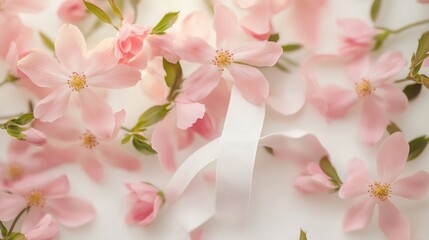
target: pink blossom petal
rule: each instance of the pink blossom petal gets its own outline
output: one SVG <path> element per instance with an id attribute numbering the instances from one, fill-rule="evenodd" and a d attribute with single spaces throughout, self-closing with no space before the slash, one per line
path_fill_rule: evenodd
<path id="1" fill-rule="evenodd" d="M 84 73 L 88 76 L 99 75 L 103 75 L 104 71 L 114 66 L 119 62 L 115 55 L 114 38 L 109 38 L 102 41 L 98 44 L 96 46 L 89 54 L 89 56 L 86 62 Z"/>
<path id="2" fill-rule="evenodd" d="M 392 51 L 390 52 L 383 53 L 371 67 L 367 77 L 374 82 L 383 82 L 389 79 L 395 75 L 404 68 L 407 63 L 402 54 L 403 53 L 397 52 Z"/>
<path id="3" fill-rule="evenodd" d="M 155 199 L 153 203 L 142 201 L 140 201 L 134 204 L 128 215 L 125 221 L 129 224 L 135 223 L 141 226 L 145 226 L 149 224 L 155 219 L 162 204 L 162 201 L 159 197 Z"/>
<path id="4" fill-rule="evenodd" d="M 199 37 L 199 38 L 207 40 L 209 38 L 210 32 L 210 20 L 206 13 L 200 11 L 196 11 L 187 15 L 183 21 L 181 27 L 181 32 L 186 35 L 190 36 Z"/>
<path id="5" fill-rule="evenodd" d="M 365 55 L 355 58 L 351 61 L 347 63 L 347 70 L 352 79 L 356 81 L 356 80 L 360 80 L 367 76 L 368 72 L 370 68 L 371 61 L 370 60 L 370 56 L 369 54 L 365 54 Z"/>
<path id="6" fill-rule="evenodd" d="M 33 122 L 33 126 L 44 133 L 50 138 L 53 138 L 57 140 L 70 142 L 78 140 L 80 136 L 80 129 L 76 121 L 69 116 L 65 115 L 51 123 L 47 123 L 39 121 Z M 61 128 L 61 131 L 56 130 Z"/>
<path id="7" fill-rule="evenodd" d="M 429 188 L 429 174 L 424 171 L 420 171 L 412 175 L 396 180 L 392 185 L 392 193 L 399 196 L 410 199 L 418 199 L 423 197 L 427 192 Z"/>
<path id="8" fill-rule="evenodd" d="M 63 225 L 67 227 L 77 227 L 87 223 L 93 220 L 95 216 L 95 210 L 92 205 L 85 201 L 77 198 L 67 197 L 68 198 L 55 199 L 47 201 L 46 207 L 51 214 Z"/>
<path id="9" fill-rule="evenodd" d="M 31 208 L 27 215 L 26 216 L 22 224 L 21 230 L 24 232 L 28 232 L 32 230 L 41 220 L 45 214 L 44 209 L 42 208 Z"/>
<path id="10" fill-rule="evenodd" d="M 28 76 L 33 83 L 41 87 L 58 87 L 62 85 L 66 85 L 68 78 L 69 73 L 65 71 L 62 65 L 61 65 L 55 60 L 50 56 L 44 53 L 40 52 L 33 52 L 28 55 L 22 59 L 18 61 L 18 67 L 24 74 Z"/>
<path id="11" fill-rule="evenodd" d="M 362 114 L 360 119 L 359 128 L 359 134 L 361 139 L 365 144 L 370 145 L 375 145 L 381 138 L 385 132 L 387 126 L 389 121 L 388 121 L 385 110 L 380 105 L 372 96 L 366 96 L 363 100 L 363 107 Z"/>
<path id="12" fill-rule="evenodd" d="M 272 29 L 271 26 L 271 19 L 273 15 L 271 11 L 270 4 L 268 1 L 259 1 L 259 3 L 251 7 L 249 11 L 249 14 L 240 20 L 240 24 L 247 30 L 256 35 L 265 35 L 270 33 Z"/>
<path id="13" fill-rule="evenodd" d="M 390 183 L 397 179 L 401 172 L 404 168 L 407 161 L 409 150 L 409 146 L 407 141 L 401 131 L 393 134 L 384 141 L 381 145 L 378 151 L 377 156 L 377 166 L 379 178 L 384 181 Z"/>
<path id="14" fill-rule="evenodd" d="M 336 22 L 341 31 L 341 33 L 347 37 L 355 38 L 358 40 L 363 36 L 372 36 L 374 33 L 374 29 L 367 23 L 359 19 L 355 18 L 341 18 L 336 20 Z"/>
<path id="15" fill-rule="evenodd" d="M 88 153 L 81 157 L 82 158 L 79 162 L 82 167 L 89 177 L 96 182 L 101 182 L 102 179 L 104 175 L 103 167 L 101 163 L 98 160 L 93 153 Z"/>
<path id="16" fill-rule="evenodd" d="M 4 192 L 0 192 L 0 220 L 3 221 L 8 221 L 12 220 L 17 216 L 19 212 L 26 208 L 27 204 L 27 201 L 23 197 L 19 195 L 9 194 Z"/>
<path id="17" fill-rule="evenodd" d="M 47 198 L 59 198 L 67 196 L 67 195 L 70 191 L 70 185 L 68 177 L 66 175 L 62 175 L 62 176 L 56 178 L 48 182 L 44 186 L 40 187 L 39 187 L 44 193 Z"/>
<path id="18" fill-rule="evenodd" d="M 84 37 L 80 30 L 76 26 L 69 24 L 64 24 L 60 27 L 55 44 L 55 49 L 56 55 L 61 63 L 66 67 L 66 69 L 72 72 L 82 73 L 85 68 L 85 63 L 86 45 Z"/>
<path id="19" fill-rule="evenodd" d="M 186 39 L 178 40 L 175 46 L 175 50 L 177 54 L 181 59 L 192 62 L 211 64 L 211 62 L 215 56 L 215 49 L 211 46 L 204 40 L 200 38 L 196 37 L 188 36 Z"/>
<path id="20" fill-rule="evenodd" d="M 137 82 L 141 80 L 141 74 L 139 70 L 135 68 L 123 64 L 119 64 L 109 69 L 105 69 L 97 74 L 96 75 L 88 76 L 87 82 L 89 86 L 96 87 L 114 89 L 118 89 L 130 87 L 135 86 Z"/>
<path id="21" fill-rule="evenodd" d="M 34 116 L 44 122 L 52 122 L 63 116 L 67 109 L 71 93 L 70 89 L 64 86 L 64 87 L 59 88 L 37 103 L 34 110 Z"/>
<path id="22" fill-rule="evenodd" d="M 268 96 L 269 92 L 269 85 L 264 75 L 257 69 L 253 67 L 241 64 L 231 64 L 228 68 L 230 72 L 234 79 L 234 82 L 237 86 L 243 96 L 249 101 L 255 104 L 261 104 L 265 102 Z"/>
<path id="23" fill-rule="evenodd" d="M 46 0 L 10 0 L 5 2 L 3 7 L 9 12 L 15 13 L 22 12 L 26 12 L 30 13 L 37 12 L 41 10 L 48 5 L 48 1 Z"/>
<path id="24" fill-rule="evenodd" d="M 380 204 L 379 205 L 379 225 L 382 230 L 388 239 L 395 240 L 410 239 L 410 225 L 408 219 L 407 220 L 389 200 Z"/>
<path id="25" fill-rule="evenodd" d="M 222 73 L 218 68 L 213 65 L 202 65 L 184 81 L 183 85 L 183 89 L 184 94 L 192 100 L 196 102 L 206 97 L 219 83 Z"/>
<path id="26" fill-rule="evenodd" d="M 344 218 L 343 225 L 344 232 L 345 231 L 352 231 L 361 229 L 367 227 L 370 222 L 372 218 L 376 202 L 372 199 L 368 199 L 361 202 L 348 210 Z"/>
<path id="27" fill-rule="evenodd" d="M 376 88 L 375 95 L 380 98 L 380 100 L 384 103 L 386 111 L 389 113 L 396 114 L 402 113 L 407 108 L 408 104 L 408 100 L 406 96 L 401 90 L 394 86 L 389 84 L 381 84 L 383 85 L 376 86 Z"/>
<path id="28" fill-rule="evenodd" d="M 54 218 L 50 214 L 46 214 L 37 224 L 36 226 L 29 231 L 28 230 L 25 234 L 27 240 L 45 240 L 52 239 L 57 236 L 59 232 L 59 228 L 58 224 Z"/>
<path id="29" fill-rule="evenodd" d="M 134 171 L 139 170 L 141 165 L 140 161 L 136 158 L 128 154 L 117 147 L 113 145 L 104 144 L 100 144 L 98 147 L 100 148 L 100 151 L 104 157 L 104 159 L 108 161 L 111 165 L 130 171 Z"/>
<path id="30" fill-rule="evenodd" d="M 240 46 L 233 50 L 234 55 L 233 57 L 234 61 L 236 61 L 252 65 L 253 66 L 262 66 L 266 67 L 275 65 L 277 61 L 283 52 L 282 48 L 278 44 L 273 42 L 261 41 L 255 41 L 253 42 L 247 43 Z"/>
<path id="31" fill-rule="evenodd" d="M 241 8 L 247 8 L 251 6 L 252 6 L 258 2 L 258 0 L 235 0 L 235 3 Z"/>
<path id="32" fill-rule="evenodd" d="M 114 128 L 111 136 L 110 139 L 112 139 L 116 138 L 120 130 L 125 119 L 126 114 L 125 110 L 122 110 L 115 113 L 114 112 L 115 122 L 115 126 Z"/>
<path id="33" fill-rule="evenodd" d="M 362 160 L 354 158 L 349 161 L 348 166 L 349 175 L 341 187 L 338 194 L 340 198 L 345 199 L 353 198 L 364 195 L 368 193 L 368 185 L 372 184 L 368 173 Z"/>
<path id="34" fill-rule="evenodd" d="M 238 32 L 240 32 L 238 21 L 237 17 L 233 11 L 227 7 L 221 4 L 217 4 L 214 9 L 215 14 L 214 15 L 214 29 L 216 33 L 216 45 L 218 49 L 228 49 L 229 46 L 234 45 L 236 38 Z"/>
<path id="35" fill-rule="evenodd" d="M 172 125 L 171 126 L 172 121 L 171 116 L 167 116 L 167 117 L 155 126 L 152 136 L 151 141 L 153 149 L 157 151 L 159 160 L 161 165 L 166 169 L 173 172 L 176 168 L 176 160 L 175 153 L 177 149 L 176 143 L 174 141 L 176 140 L 171 136 L 171 132 L 173 132 Z"/>
<path id="36" fill-rule="evenodd" d="M 106 102 L 93 92 L 87 88 L 79 91 L 79 98 L 81 102 L 82 114 L 82 118 L 88 129 L 98 137 L 102 139 L 107 139 L 111 137 L 113 133 L 115 126 L 115 117 L 113 112 L 110 106 Z"/>
<path id="37" fill-rule="evenodd" d="M 334 187 L 327 185 L 325 179 L 318 177 L 307 175 L 303 175 L 297 177 L 294 183 L 295 188 L 304 193 L 327 193 L 325 192 L 333 191 Z"/>
<path id="38" fill-rule="evenodd" d="M 217 128 L 216 130 L 216 124 L 214 121 L 214 119 L 207 114 L 206 113 L 202 119 L 198 119 L 192 127 L 191 129 L 199 134 L 206 139 L 213 139 L 219 135 L 219 132 Z M 190 140 L 189 143 L 191 142 Z"/>
<path id="39" fill-rule="evenodd" d="M 203 118 L 206 109 L 204 105 L 203 104 L 194 102 L 195 103 L 177 103 L 176 106 L 176 123 L 178 128 L 181 129 L 186 129 L 190 127 L 199 119 Z"/>
<path id="40" fill-rule="evenodd" d="M 344 117 L 348 112 L 356 103 L 359 100 L 355 91 L 339 87 L 335 85 L 328 85 L 320 88 L 321 94 L 325 97 L 327 106 L 325 116 L 328 120 L 331 119 L 336 119 Z"/>

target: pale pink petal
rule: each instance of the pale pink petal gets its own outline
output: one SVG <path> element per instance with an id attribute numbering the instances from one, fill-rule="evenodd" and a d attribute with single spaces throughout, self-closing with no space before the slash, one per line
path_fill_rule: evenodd
<path id="1" fill-rule="evenodd" d="M 356 103 L 358 99 L 356 92 L 352 90 L 343 88 L 335 85 L 328 85 L 320 88 L 321 94 L 325 97 L 327 110 L 326 108 L 325 118 L 330 119 L 335 119 L 344 117 L 348 112 Z"/>
<path id="2" fill-rule="evenodd" d="M 17 42 L 11 42 L 10 45 L 9 49 L 6 56 L 6 61 L 9 66 L 9 73 L 14 76 L 17 77 L 19 76 L 18 73 L 19 72 L 17 66 L 18 61 L 20 57 L 16 43 Z"/>
<path id="3" fill-rule="evenodd" d="M 155 219 L 162 204 L 162 200 L 158 197 L 153 201 L 155 202 L 150 202 L 140 201 L 134 204 L 128 215 L 125 221 L 129 224 L 135 223 L 141 226 L 145 226 L 149 224 Z"/>
<path id="4" fill-rule="evenodd" d="M 63 66 L 58 63 L 55 59 L 48 55 L 44 53 L 40 52 L 33 52 L 25 57 L 18 61 L 17 67 L 26 75 L 27 75 L 32 82 L 40 87 L 57 87 L 66 85 L 67 83 L 69 73 L 64 70 Z"/>
<path id="5" fill-rule="evenodd" d="M 196 102 L 206 97 L 219 83 L 222 73 L 218 68 L 213 65 L 202 65 L 184 81 L 182 90 L 184 94 L 192 100 Z"/>
<path id="6" fill-rule="evenodd" d="M 178 56 L 182 59 L 187 61 L 201 63 L 211 64 L 211 62 L 215 56 L 215 49 L 211 46 L 204 40 L 200 38 L 196 37 L 188 36 L 186 39 L 178 40 L 175 45 L 175 51 Z"/>
<path id="7" fill-rule="evenodd" d="M 404 168 L 406 164 L 409 151 L 409 146 L 407 141 L 404 136 L 402 132 L 396 132 L 383 141 L 377 153 L 377 164 L 378 174 L 380 179 L 389 183 L 393 181 L 398 178 L 401 172 Z"/>
<path id="8" fill-rule="evenodd" d="M 202 119 L 198 119 L 192 127 L 191 130 L 192 130 L 196 132 L 206 139 L 213 139 L 218 136 L 220 131 L 216 128 L 217 124 L 216 124 L 214 119 L 207 114 L 206 113 Z"/>
<path id="9" fill-rule="evenodd" d="M 139 70 L 135 68 L 123 64 L 119 64 L 109 69 L 105 69 L 97 74 L 96 75 L 88 76 L 87 81 L 88 85 L 93 87 L 97 87 L 113 89 L 118 89 L 131 87 L 136 85 L 141 79 L 141 74 Z"/>
<path id="10" fill-rule="evenodd" d="M 42 208 L 31 208 L 27 215 L 26 215 L 24 220 L 22 224 L 21 230 L 24 232 L 27 232 L 32 230 L 41 220 L 45 214 L 44 209 Z"/>
<path id="11" fill-rule="evenodd" d="M 120 130 L 125 119 L 126 114 L 125 110 L 122 110 L 115 113 L 114 112 L 115 122 L 115 126 L 111 136 L 110 139 L 112 139 L 116 138 Z"/>
<path id="12" fill-rule="evenodd" d="M 194 230 L 190 233 L 190 240 L 204 240 L 205 238 L 204 232 L 202 228 L 198 228 Z"/>
<path id="13" fill-rule="evenodd" d="M 161 165 L 166 169 L 173 172 L 176 168 L 176 160 L 175 153 L 177 149 L 176 142 L 175 144 L 175 139 L 171 136 L 171 132 L 173 132 L 172 125 L 171 116 L 167 116 L 166 118 L 155 126 L 151 139 L 153 149 L 157 151 L 159 160 Z"/>
<path id="14" fill-rule="evenodd" d="M 424 171 L 420 171 L 412 175 L 397 180 L 391 184 L 393 194 L 398 195 L 405 198 L 412 199 L 418 199 L 423 197 L 427 192 L 429 188 L 429 174 Z"/>
<path id="15" fill-rule="evenodd" d="M 395 75 L 404 68 L 407 63 L 401 52 L 396 52 L 392 51 L 390 52 L 383 53 L 371 67 L 368 76 L 369 79 L 376 82 L 382 82 L 388 80 Z"/>
<path id="16" fill-rule="evenodd" d="M 102 165 L 95 156 L 94 154 L 89 153 L 82 156 L 79 162 L 82 167 L 89 177 L 96 182 L 101 182 L 102 178 L 103 178 L 104 174 L 103 166 Z"/>
<path id="17" fill-rule="evenodd" d="M 108 161 L 111 165 L 130 171 L 135 171 L 140 169 L 141 165 L 140 161 L 136 158 L 128 154 L 124 151 L 113 145 L 104 144 L 100 144 L 98 147 L 100 148 L 100 151 L 104 157 L 104 159 Z"/>
<path id="18" fill-rule="evenodd" d="M 195 125 L 200 121 L 197 121 L 192 127 L 185 130 L 184 130 L 177 128 L 175 130 L 176 137 L 175 140 L 175 147 L 177 144 L 177 149 L 180 150 L 182 150 L 188 147 L 194 140 L 195 139 L 194 134 L 194 129 Z"/>
<path id="19" fill-rule="evenodd" d="M 269 92 L 269 85 L 264 75 L 257 69 L 253 67 L 241 64 L 233 64 L 227 67 L 234 79 L 234 82 L 237 86 L 244 98 L 251 102 L 255 104 L 261 104 L 265 102 L 268 96 Z"/>
<path id="20" fill-rule="evenodd" d="M 207 14 L 198 10 L 187 15 L 183 21 L 181 27 L 181 33 L 190 36 L 198 37 L 202 39 L 206 40 L 209 38 L 210 32 L 210 20 Z"/>
<path id="21" fill-rule="evenodd" d="M 270 3 L 267 1 L 258 1 L 260 2 L 253 6 L 249 10 L 249 14 L 240 20 L 240 24 L 248 31 L 250 31 L 252 36 L 257 35 L 266 35 L 270 33 L 272 29 L 271 25 L 271 21 L 273 14 L 271 11 Z M 267 38 L 263 39 L 266 40 Z"/>
<path id="22" fill-rule="evenodd" d="M 77 122 L 69 116 L 66 115 L 50 123 L 47 123 L 36 120 L 33 124 L 34 127 L 46 134 L 49 138 L 53 138 L 57 140 L 70 142 L 78 140 L 80 136 L 80 128 Z M 61 128 L 61 131 L 56 130 Z"/>
<path id="23" fill-rule="evenodd" d="M 238 21 L 237 17 L 233 11 L 227 7 L 221 4 L 217 4 L 214 9 L 215 14 L 214 15 L 214 29 L 216 33 L 216 45 L 218 49 L 228 49 L 229 46 L 233 45 L 238 32 L 240 32 Z"/>
<path id="24" fill-rule="evenodd" d="M 343 225 L 344 232 L 345 231 L 352 231 L 361 229 L 367 227 L 370 222 L 372 218 L 376 202 L 371 199 L 368 199 L 361 202 L 348 210 L 344 218 Z"/>
<path id="25" fill-rule="evenodd" d="M 77 23 L 83 20 L 88 14 L 88 13 L 85 6 L 82 1 L 78 0 L 65 0 L 63 2 L 58 9 L 57 14 L 60 19 L 64 22 L 69 23 Z"/>
<path id="26" fill-rule="evenodd" d="M 57 221 L 50 214 L 46 214 L 37 224 L 37 225 L 33 227 L 30 231 L 25 232 L 26 239 L 29 240 L 45 240 L 52 239 L 58 235 L 59 231 L 59 227 Z"/>
<path id="27" fill-rule="evenodd" d="M 31 144 L 33 144 L 37 146 L 41 146 L 47 143 L 46 135 L 44 133 L 38 130 L 33 128 L 30 128 L 21 132 L 25 137 L 25 141 Z"/>
<path id="28" fill-rule="evenodd" d="M 363 105 L 362 112 L 359 125 L 359 132 L 360 138 L 365 144 L 370 145 L 375 145 L 381 138 L 385 132 L 389 121 L 387 120 L 386 112 L 380 104 L 371 96 L 366 96 L 363 100 Z"/>
<path id="29" fill-rule="evenodd" d="M 90 53 L 85 65 L 84 72 L 86 76 L 103 75 L 103 72 L 118 64 L 118 60 L 115 55 L 114 38 L 109 38 L 105 39 L 96 45 L 96 46 Z"/>
<path id="30" fill-rule="evenodd" d="M 360 80 L 367 76 L 369 71 L 371 62 L 370 60 L 370 56 L 369 54 L 365 54 L 365 55 L 355 58 L 351 61 L 347 63 L 347 69 L 348 73 L 354 81 Z"/>
<path id="31" fill-rule="evenodd" d="M 303 175 L 297 177 L 294 183 L 295 188 L 304 193 L 324 193 L 332 191 L 336 188 L 332 186 L 327 184 L 326 183 L 325 179 L 322 178 L 309 175 Z"/>
<path id="32" fill-rule="evenodd" d="M 264 41 L 254 41 L 240 46 L 233 50 L 234 55 L 233 57 L 234 61 L 249 64 L 253 66 L 260 66 L 267 67 L 275 65 L 277 61 L 283 52 L 282 48 L 277 43 Z"/>
<path id="33" fill-rule="evenodd" d="M 383 84 L 381 85 L 376 86 L 375 96 L 378 97 L 385 106 L 386 111 L 389 113 L 398 114 L 404 112 L 408 105 L 408 100 L 405 94 L 398 88 L 392 85 L 388 84 Z"/>
<path id="34" fill-rule="evenodd" d="M 362 160 L 354 158 L 349 161 L 348 165 L 348 169 L 349 175 L 341 187 L 338 193 L 340 198 L 345 199 L 353 198 L 364 195 L 368 193 L 368 187 L 371 183 L 371 180 L 364 164 Z"/>
<path id="35" fill-rule="evenodd" d="M 374 33 L 374 29 L 367 23 L 357 18 L 341 18 L 336 20 L 336 22 L 341 31 L 342 35 L 346 35 L 344 36 L 349 37 L 355 38 L 358 40 L 364 36 L 372 36 Z"/>
<path id="36" fill-rule="evenodd" d="M 82 73 L 86 67 L 85 64 L 86 45 L 84 37 L 80 30 L 76 26 L 69 24 L 64 24 L 60 27 L 55 43 L 55 49 L 56 55 L 59 60 L 66 68 L 68 70 L 72 72 Z"/>
<path id="37" fill-rule="evenodd" d="M 37 103 L 34 110 L 34 114 L 35 118 L 39 119 L 44 122 L 52 122 L 63 116 L 67 109 L 71 93 L 70 89 L 66 87 L 61 87 L 53 92 L 43 99 L 38 102 Z"/>
<path id="38" fill-rule="evenodd" d="M 257 0 L 235 0 L 235 3 L 241 8 L 247 8 L 257 3 L 259 1 Z"/>
<path id="39" fill-rule="evenodd" d="M 62 176 L 56 178 L 48 182 L 43 186 L 39 187 L 39 189 L 43 190 L 44 193 L 47 198 L 58 198 L 65 197 L 70 191 L 70 185 L 68 177 L 66 175 L 62 175 Z"/>
<path id="40" fill-rule="evenodd" d="M 398 210 L 389 200 L 380 204 L 379 205 L 379 225 L 382 230 L 386 236 L 390 240 L 397 240 L 410 239 L 410 223 Z"/>
<path id="41" fill-rule="evenodd" d="M 86 88 L 79 92 L 79 98 L 81 103 L 82 113 L 82 119 L 88 129 L 98 137 L 102 139 L 108 139 L 112 136 L 115 125 L 115 117 L 113 112 L 110 106 L 100 97 L 90 90 L 91 89 Z"/>
<path id="42" fill-rule="evenodd" d="M 206 110 L 204 105 L 203 104 L 194 102 L 195 103 L 176 103 L 176 123 L 178 128 L 181 129 L 186 129 L 190 127 L 199 119 L 203 118 L 205 111 Z"/>
<path id="43" fill-rule="evenodd" d="M 0 192 L 0 221 L 8 221 L 12 220 L 17 216 L 19 212 L 26 208 L 27 204 L 27 201 L 23 197 L 19 195 L 9 194 L 4 192 Z"/>
<path id="44" fill-rule="evenodd" d="M 4 7 L 7 11 L 12 13 L 25 12 L 31 13 L 40 11 L 49 4 L 47 0 L 9 0 L 4 2 Z"/>
<path id="45" fill-rule="evenodd" d="M 54 199 L 50 200 L 46 203 L 46 207 L 49 212 L 63 225 L 67 227 L 77 227 L 87 223 L 93 220 L 95 216 L 95 210 L 93 206 L 89 203 L 83 200 L 77 198 L 67 197 L 68 198 Z"/>
<path id="46" fill-rule="evenodd" d="M 301 110 L 304 105 L 306 101 L 306 93 L 305 93 L 307 89 L 306 82 L 298 76 L 292 75 L 286 82 L 283 75 L 278 75 L 278 77 L 274 76 L 270 76 L 269 82 L 270 86 L 269 95 L 267 102 L 269 106 L 279 113 L 285 115 L 291 115 Z"/>

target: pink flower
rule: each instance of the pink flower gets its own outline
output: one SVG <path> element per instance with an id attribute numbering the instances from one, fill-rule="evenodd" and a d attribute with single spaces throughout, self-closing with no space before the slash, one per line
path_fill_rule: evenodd
<path id="1" fill-rule="evenodd" d="M 419 3 L 429 3 L 429 0 L 418 0 Z"/>
<path id="2" fill-rule="evenodd" d="M 47 141 L 46 137 L 44 133 L 38 130 L 33 128 L 30 128 L 21 132 L 25 135 L 24 140 L 29 143 L 40 146 L 45 144 Z"/>
<path id="3" fill-rule="evenodd" d="M 388 122 L 388 114 L 395 114 L 403 112 L 407 108 L 408 101 L 404 93 L 393 85 L 389 80 L 405 66 L 406 62 L 401 53 L 397 52 L 386 52 L 380 56 L 376 62 L 369 68 L 369 59 L 362 58 L 349 68 L 350 72 L 354 79 L 354 84 L 349 84 L 355 89 L 344 88 L 334 85 L 330 85 L 319 87 L 311 70 L 304 68 L 304 74 L 309 84 L 307 95 L 308 101 L 316 107 L 328 120 L 340 118 L 344 117 L 348 112 L 350 108 L 359 102 L 362 106 L 362 112 L 360 120 L 359 133 L 361 140 L 368 145 L 373 145 L 378 142 L 384 133 Z"/>
<path id="4" fill-rule="evenodd" d="M 16 182 L 7 190 L 11 193 L 0 192 L 0 220 L 5 221 L 9 221 L 15 218 L 19 212 L 28 207 L 31 208 L 23 223 L 22 230 L 26 232 L 34 227 L 34 223 L 40 221 L 46 213 L 50 213 L 63 225 L 69 227 L 78 227 L 91 221 L 95 216 L 95 211 L 92 205 L 83 200 L 69 196 L 70 186 L 69 180 L 65 175 L 52 179 L 46 179 L 40 175 L 34 175 Z"/>
<path id="5" fill-rule="evenodd" d="M 377 161 L 378 179 L 373 182 L 370 178 L 362 160 L 358 159 L 352 159 L 349 164 L 349 176 L 339 190 L 340 198 L 347 199 L 363 196 L 365 199 L 347 211 L 343 224 L 344 231 L 351 231 L 365 228 L 369 223 L 372 217 L 375 206 L 377 205 L 379 209 L 379 223 L 380 227 L 388 239 L 410 239 L 410 225 L 407 219 L 402 215 L 391 201 L 392 195 L 396 195 L 404 198 L 413 199 L 421 198 L 427 191 L 429 187 L 429 174 L 424 171 L 420 171 L 409 177 L 399 178 L 400 173 L 404 168 L 406 164 L 409 151 L 409 146 L 402 133 L 399 132 L 392 135 L 385 140 L 380 147 L 377 154 Z"/>
<path id="6" fill-rule="evenodd" d="M 84 4 L 82 0 L 64 0 L 62 4 L 60 6 L 57 12 L 58 17 L 64 22 L 67 23 L 77 23 L 83 20 L 88 14 L 88 13 Z"/>
<path id="7" fill-rule="evenodd" d="M 310 162 L 307 166 L 305 173 L 298 177 L 295 182 L 295 187 L 302 192 L 307 193 L 318 193 L 331 192 L 338 187 L 332 183 L 330 176 L 329 177 L 323 172 L 318 163 L 314 162 Z"/>
<path id="8" fill-rule="evenodd" d="M 59 234 L 59 227 L 57 221 L 49 214 L 45 214 L 40 220 L 39 222 L 36 222 L 36 225 L 25 232 L 26 231 L 23 231 L 25 236 L 26 236 L 26 240 L 52 240 L 56 239 Z"/>
<path id="9" fill-rule="evenodd" d="M 342 45 L 339 50 L 339 54 L 343 55 L 347 55 L 353 57 L 353 58 L 360 57 L 364 55 L 369 54 L 372 49 L 374 45 L 374 38 L 375 32 L 373 28 L 369 24 L 358 19 L 350 18 L 337 19 L 337 24 L 341 31 Z"/>
<path id="10" fill-rule="evenodd" d="M 126 20 L 124 20 L 120 29 L 116 36 L 115 41 L 115 54 L 121 63 L 127 64 L 142 69 L 146 67 L 147 62 L 147 58 L 146 53 L 143 52 L 143 45 L 146 38 L 149 34 L 151 29 L 147 27 L 135 24 L 130 23 Z"/>
<path id="11" fill-rule="evenodd" d="M 252 66 L 272 66 L 275 64 L 282 53 L 281 47 L 277 44 L 272 42 L 248 40 L 243 41 L 239 39 L 239 33 L 243 37 L 245 36 L 239 27 L 236 15 L 228 8 L 219 4 L 215 6 L 214 27 L 217 34 L 217 40 L 216 49 L 207 44 L 204 40 L 191 36 L 184 40 L 178 41 L 176 52 L 182 59 L 193 62 L 203 63 L 195 72 L 191 74 L 183 84 L 183 88 L 187 93 L 190 100 L 197 102 L 209 94 L 219 83 L 225 69 L 227 69 L 232 76 L 235 83 L 245 98 L 251 102 L 257 104 L 263 104 L 268 96 L 269 86 L 265 77 L 258 69 Z"/>
<path id="12" fill-rule="evenodd" d="M 0 27 L 2 30 L 2 36 L 0 39 L 0 58 L 6 59 L 10 50 L 13 41 L 16 49 L 21 51 L 24 49 L 26 50 L 30 44 L 32 39 L 32 30 L 29 28 L 24 26 L 21 21 L 19 17 L 15 15 L 4 14 L 0 14 Z M 16 64 L 8 61 L 8 63 L 13 70 Z"/>
<path id="13" fill-rule="evenodd" d="M 126 221 L 129 224 L 137 224 L 141 226 L 145 226 L 151 223 L 155 219 L 157 215 L 159 210 L 164 203 L 165 199 L 161 191 L 160 191 L 152 185 L 142 182 L 137 183 L 130 183 L 124 184 L 130 192 L 128 196 L 130 200 L 134 202 L 132 207 L 130 211 L 127 216 Z"/>
<path id="14" fill-rule="evenodd" d="M 35 117 L 43 121 L 52 122 L 65 114 L 71 95 L 76 95 L 79 99 L 81 104 L 83 121 L 91 132 L 102 138 L 108 138 L 112 135 L 115 125 L 115 118 L 112 109 L 101 97 L 94 93 L 93 88 L 103 88 L 116 89 L 134 86 L 140 79 L 140 74 L 138 70 L 123 64 L 117 64 L 117 60 L 113 55 L 113 43 L 110 38 L 97 45 L 94 51 L 87 53 L 85 41 L 83 35 L 76 26 L 64 24 L 60 29 L 55 44 L 55 49 L 57 57 L 59 61 L 44 53 L 40 52 L 33 52 L 18 62 L 18 68 L 22 71 L 37 85 L 41 87 L 52 87 L 56 89 L 53 92 L 36 104 L 34 111 Z"/>

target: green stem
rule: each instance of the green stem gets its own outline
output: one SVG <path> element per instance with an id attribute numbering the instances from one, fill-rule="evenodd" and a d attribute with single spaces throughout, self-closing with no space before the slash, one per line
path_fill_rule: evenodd
<path id="1" fill-rule="evenodd" d="M 396 34 L 404 31 L 414 27 L 429 23 L 429 19 L 425 19 L 425 20 L 418 21 L 410 24 L 408 24 L 402 27 L 395 30 L 389 29 L 390 28 L 380 27 L 374 27 L 377 29 L 383 30 L 388 32 Z"/>
<path id="2" fill-rule="evenodd" d="M 21 114 L 23 113 L 19 114 L 16 114 L 4 116 L 0 116 L 0 120 L 8 120 L 12 118 L 18 117 L 24 114 Z"/>
<path id="3" fill-rule="evenodd" d="M 22 215 L 30 209 L 30 207 L 26 207 L 26 208 L 22 210 L 14 220 L 8 232 L 8 236 L 10 236 L 10 235 L 13 231 L 15 227 L 15 226 Z"/>
<path id="4" fill-rule="evenodd" d="M 402 79 L 394 81 L 394 83 L 399 83 L 409 81 L 413 81 L 413 80 L 409 78 L 405 78 L 403 79 Z"/>

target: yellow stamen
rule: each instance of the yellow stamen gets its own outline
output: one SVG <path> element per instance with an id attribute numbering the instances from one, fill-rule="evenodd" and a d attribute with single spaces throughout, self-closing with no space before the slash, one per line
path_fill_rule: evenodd
<path id="1" fill-rule="evenodd" d="M 87 147 L 85 148 L 91 149 L 95 147 L 99 144 L 95 135 L 88 131 L 85 133 L 81 135 L 83 136 L 79 137 L 82 139 L 82 146 Z"/>
<path id="2" fill-rule="evenodd" d="M 32 190 L 31 192 L 26 195 L 27 205 L 30 207 L 36 207 L 43 208 L 45 204 L 45 200 L 46 201 L 44 193 L 40 190 Z"/>
<path id="3" fill-rule="evenodd" d="M 69 77 L 69 81 L 68 79 L 67 83 L 72 90 L 73 91 L 75 91 L 79 92 L 83 89 L 87 87 L 88 87 L 86 80 L 86 76 L 83 73 L 81 74 L 74 72 Z"/>
<path id="4" fill-rule="evenodd" d="M 370 185 L 369 184 L 369 188 L 368 192 L 373 199 L 384 202 L 388 200 L 390 198 L 391 188 L 390 184 L 386 183 L 381 183 L 377 181 Z"/>
<path id="5" fill-rule="evenodd" d="M 212 59 L 212 63 L 219 68 L 219 71 L 222 71 L 227 67 L 233 62 L 233 54 L 229 52 L 231 51 L 220 49 L 222 50 L 216 50 L 216 55 L 214 59 L 213 61 Z"/>
<path id="6" fill-rule="evenodd" d="M 10 164 L 7 168 L 7 178 L 10 180 L 15 181 L 21 179 L 24 174 L 24 170 L 22 166 L 21 165 L 17 163 L 12 163 L 14 164 Z"/>
<path id="7" fill-rule="evenodd" d="M 367 78 L 363 78 L 360 83 L 355 83 L 355 88 L 357 95 L 361 98 L 363 98 L 371 94 L 372 94 L 372 92 L 376 90 L 375 86 L 373 86 L 371 82 Z"/>

